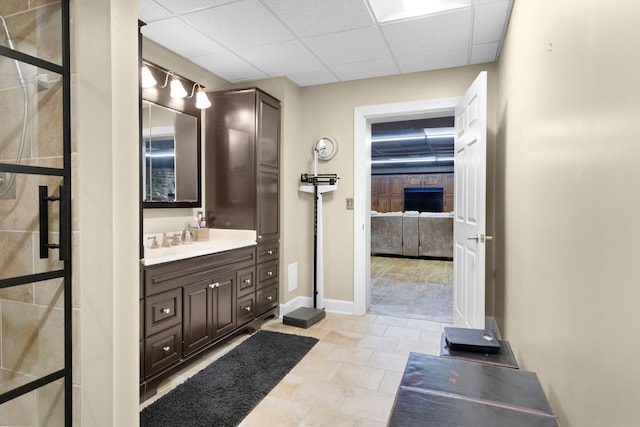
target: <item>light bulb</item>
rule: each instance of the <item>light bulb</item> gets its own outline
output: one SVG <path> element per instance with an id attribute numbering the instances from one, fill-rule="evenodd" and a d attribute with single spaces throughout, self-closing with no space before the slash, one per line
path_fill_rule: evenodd
<path id="1" fill-rule="evenodd" d="M 141 83 L 143 88 L 147 88 L 154 87 L 157 83 L 150 70 L 147 66 L 143 66 L 141 70 L 141 78 L 142 82 Z"/>
<path id="2" fill-rule="evenodd" d="M 199 87 L 196 96 L 196 107 L 200 109 L 204 109 L 208 108 L 212 105 L 207 95 L 202 87 Z"/>
<path id="3" fill-rule="evenodd" d="M 172 77 L 170 88 L 171 88 L 170 93 L 170 97 L 179 99 L 187 96 L 187 92 L 182 84 L 179 79 L 174 76 L 175 77 Z"/>

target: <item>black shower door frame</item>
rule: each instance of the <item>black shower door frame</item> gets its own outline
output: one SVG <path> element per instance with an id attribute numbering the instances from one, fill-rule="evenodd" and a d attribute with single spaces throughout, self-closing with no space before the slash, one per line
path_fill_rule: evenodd
<path id="1" fill-rule="evenodd" d="M 55 270 L 4 279 L 0 279 L 0 289 L 9 288 L 27 284 L 63 278 L 64 286 L 64 368 L 0 394 L 0 405 L 57 381 L 64 380 L 64 410 L 65 426 L 70 427 L 72 423 L 72 315 L 71 238 L 72 234 L 71 225 L 71 73 L 70 46 L 70 21 L 69 0 L 61 0 L 62 58 L 62 66 L 0 45 L 0 56 L 26 63 L 57 74 L 62 77 L 62 99 L 63 169 L 15 164 L 0 163 L 0 173 L 23 174 L 56 177 L 62 177 L 62 184 L 56 197 L 49 196 L 47 187 L 41 185 L 39 193 L 40 219 L 40 258 L 46 258 L 57 255 L 64 268 Z M 52 203 L 60 203 L 60 230 L 58 243 L 50 243 L 46 232 L 48 225 L 48 206 Z"/>

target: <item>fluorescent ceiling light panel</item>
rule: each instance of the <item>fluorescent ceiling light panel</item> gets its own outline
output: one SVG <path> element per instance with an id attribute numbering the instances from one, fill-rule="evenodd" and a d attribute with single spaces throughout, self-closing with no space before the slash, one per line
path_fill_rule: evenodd
<path id="1" fill-rule="evenodd" d="M 440 13 L 461 8 L 470 7 L 471 0 L 369 0 L 370 4 L 377 19 L 380 23 L 412 18 Z"/>

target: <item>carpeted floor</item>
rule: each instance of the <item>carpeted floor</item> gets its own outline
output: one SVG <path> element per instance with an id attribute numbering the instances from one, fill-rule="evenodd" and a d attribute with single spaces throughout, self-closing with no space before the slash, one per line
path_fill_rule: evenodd
<path id="1" fill-rule="evenodd" d="M 383 257 L 373 256 L 371 260 L 371 304 L 369 312 L 373 314 L 437 321 L 447 323 L 451 323 L 453 319 L 453 265 L 451 261 L 405 258 Z"/>
<path id="2" fill-rule="evenodd" d="M 319 341 L 313 338 L 290 334 L 260 330 L 237 347 L 140 412 L 140 426 L 145 427 L 163 427 L 236 426 L 306 354 Z"/>
<path id="3" fill-rule="evenodd" d="M 452 323 L 453 317 L 452 293 L 453 289 L 451 285 L 428 283 L 412 283 L 379 278 L 372 278 L 371 305 L 369 313 L 435 321 L 447 323 Z"/>

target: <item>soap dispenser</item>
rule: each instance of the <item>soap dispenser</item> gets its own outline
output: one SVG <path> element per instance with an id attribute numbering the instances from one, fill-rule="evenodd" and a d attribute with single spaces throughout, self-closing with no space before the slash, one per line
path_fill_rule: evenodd
<path id="1" fill-rule="evenodd" d="M 185 228 L 183 232 L 182 239 L 183 244 L 189 244 L 192 242 L 193 238 L 191 230 L 191 227 L 187 224 L 185 224 Z"/>

